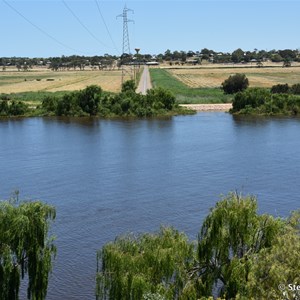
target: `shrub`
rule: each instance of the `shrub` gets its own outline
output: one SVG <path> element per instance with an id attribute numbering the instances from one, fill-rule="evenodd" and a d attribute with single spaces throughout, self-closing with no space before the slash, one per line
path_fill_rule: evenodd
<path id="1" fill-rule="evenodd" d="M 0 94 L 0 100 L 10 100 L 10 95 L 6 94 Z"/>
<path id="2" fill-rule="evenodd" d="M 288 93 L 290 88 L 289 88 L 288 84 L 279 84 L 272 86 L 271 91 L 271 93 L 275 94 L 276 93 Z"/>
<path id="3" fill-rule="evenodd" d="M 58 102 L 56 114 L 59 116 L 80 116 L 84 115 L 84 114 L 78 103 L 78 92 L 74 92 L 69 94 L 64 95 L 62 99 Z"/>
<path id="4" fill-rule="evenodd" d="M 134 81 L 135 80 L 127 80 L 129 81 L 124 81 L 126 82 L 122 83 L 122 87 L 121 91 L 123 92 L 132 91 L 134 92 L 136 89 L 136 85 Z"/>
<path id="5" fill-rule="evenodd" d="M 296 95 L 300 95 L 300 84 L 298 83 L 299 84 L 294 84 L 290 89 L 290 91 L 291 93 Z"/>
<path id="6" fill-rule="evenodd" d="M 92 85 L 79 92 L 77 97 L 78 99 L 78 103 L 82 110 L 92 116 L 97 114 L 101 97 L 102 91 L 101 87 L 94 85 Z"/>
<path id="7" fill-rule="evenodd" d="M 13 116 L 17 116 L 24 115 L 28 110 L 28 105 L 21 101 L 12 101 L 10 105 L 9 104 L 9 109 L 8 114 Z"/>
<path id="8" fill-rule="evenodd" d="M 0 101 L 0 116 L 21 116 L 25 115 L 28 110 L 29 110 L 28 105 L 21 101 L 12 101 L 9 105 L 9 102 L 5 100 L 1 100 L 3 101 Z"/>
<path id="9" fill-rule="evenodd" d="M 245 75 L 246 74 L 234 74 L 236 75 L 232 75 L 222 83 L 222 88 L 225 94 L 233 94 L 238 92 L 243 91 L 249 86 L 249 82 Z"/>
<path id="10" fill-rule="evenodd" d="M 8 114 L 9 109 L 8 102 L 8 101 L 2 100 L 4 101 L 0 101 L 0 116 L 7 116 Z"/>
<path id="11" fill-rule="evenodd" d="M 42 103 L 42 108 L 48 112 L 56 112 L 59 99 L 54 96 L 47 96 L 43 98 Z"/>
<path id="12" fill-rule="evenodd" d="M 175 96 L 170 92 L 164 89 L 160 88 L 154 88 L 156 89 L 148 90 L 146 97 L 148 103 L 152 103 L 152 104 L 156 103 L 160 103 L 162 104 L 164 109 L 168 110 L 172 110 L 175 104 Z"/>
<path id="13" fill-rule="evenodd" d="M 249 107 L 256 108 L 260 106 L 266 102 L 267 100 L 271 98 L 271 95 L 269 91 L 265 89 L 258 88 L 255 88 L 244 91 L 245 92 L 240 92 L 236 94 L 233 100 L 232 107 L 233 105 L 232 112 L 236 112 L 239 111 L 247 106 Z"/>

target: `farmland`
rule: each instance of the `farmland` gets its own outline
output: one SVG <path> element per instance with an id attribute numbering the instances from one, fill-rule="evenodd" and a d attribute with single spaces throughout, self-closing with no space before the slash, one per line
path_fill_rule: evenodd
<path id="1" fill-rule="evenodd" d="M 232 74 L 240 73 L 244 73 L 249 80 L 250 87 L 262 87 L 269 88 L 277 84 L 287 83 L 291 85 L 298 83 L 300 83 L 300 68 L 298 63 L 291 67 L 283 68 L 281 64 L 271 64 L 262 68 L 258 68 L 254 65 L 243 66 L 243 65 L 236 66 L 212 65 L 209 67 L 206 66 L 194 68 L 169 68 L 168 72 L 186 85 L 192 88 L 216 88 L 220 87 L 222 82 Z"/>
<path id="2" fill-rule="evenodd" d="M 180 80 L 169 71 L 164 69 L 155 68 L 150 70 L 153 87 L 160 87 L 171 91 L 176 97 L 177 102 L 183 104 L 192 104 L 215 103 L 224 103 L 231 102 L 232 95 L 224 95 L 220 88 L 193 88 Z"/>
<path id="3" fill-rule="evenodd" d="M 206 64 L 195 66 L 180 66 L 172 67 L 165 64 L 157 68 L 150 69 L 152 83 L 154 87 L 160 87 L 170 90 L 176 97 L 177 102 L 182 104 L 221 103 L 227 103 L 232 101 L 232 95 L 225 95 L 220 88 L 222 82 L 232 74 L 241 73 L 245 73 L 249 81 L 250 87 L 262 87 L 269 88 L 274 85 L 281 83 L 288 83 L 290 86 L 296 83 L 300 83 L 300 63 L 293 63 L 292 67 L 283 68 L 281 63 L 269 63 L 260 68 L 253 64 Z M 44 67 L 36 67 L 27 71 L 18 71 L 12 67 L 0 72 L 0 94 L 12 94 L 9 99 L 14 99 L 27 101 L 30 105 L 34 106 L 47 94 L 52 93 L 61 94 L 70 91 L 74 91 L 83 89 L 90 85 L 99 85 L 104 91 L 116 93 L 120 92 L 121 86 L 121 70 L 85 70 L 53 71 Z"/>
<path id="4" fill-rule="evenodd" d="M 73 91 L 82 89 L 89 85 L 99 85 L 104 91 L 113 92 L 119 92 L 121 88 L 121 70 L 105 71 L 93 71 L 89 70 L 83 71 L 54 71 L 44 68 L 37 68 L 26 72 L 13 69 L 8 69 L 5 71 L 0 72 L 0 93 L 6 93 L 39 92 Z"/>

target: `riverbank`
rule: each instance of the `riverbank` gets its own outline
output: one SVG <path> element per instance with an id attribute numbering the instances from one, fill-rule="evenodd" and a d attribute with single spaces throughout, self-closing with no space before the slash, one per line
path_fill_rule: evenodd
<path id="1" fill-rule="evenodd" d="M 180 106 L 197 111 L 197 112 L 206 111 L 224 111 L 228 112 L 232 107 L 232 104 L 230 103 L 221 103 L 219 104 L 181 104 Z"/>

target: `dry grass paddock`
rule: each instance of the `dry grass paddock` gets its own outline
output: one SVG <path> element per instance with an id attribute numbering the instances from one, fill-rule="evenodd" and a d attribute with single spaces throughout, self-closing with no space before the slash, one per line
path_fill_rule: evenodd
<path id="1" fill-rule="evenodd" d="M 99 85 L 103 90 L 113 92 L 119 92 L 121 88 L 121 70 L 105 71 L 101 71 L 97 70 L 93 71 L 89 70 L 83 71 L 55 71 L 40 68 L 27 71 L 18 71 L 15 69 L 8 69 L 5 71 L 0 71 L 0 93 L 15 93 L 31 91 L 47 91 L 51 92 L 60 91 L 71 91 L 83 89 L 89 85 Z"/>
<path id="2" fill-rule="evenodd" d="M 218 65 L 192 67 L 170 68 L 168 70 L 172 75 L 187 85 L 193 88 L 203 88 L 220 87 L 222 82 L 231 75 L 238 73 L 244 73 L 249 80 L 249 85 L 252 87 L 266 87 L 268 88 L 274 85 L 287 83 L 291 85 L 296 83 L 300 83 L 300 65 L 295 65 L 284 69 L 281 64 L 275 64 L 258 68 L 250 65 L 246 67 L 242 65 L 238 66 L 230 66 L 224 67 L 224 65 Z"/>

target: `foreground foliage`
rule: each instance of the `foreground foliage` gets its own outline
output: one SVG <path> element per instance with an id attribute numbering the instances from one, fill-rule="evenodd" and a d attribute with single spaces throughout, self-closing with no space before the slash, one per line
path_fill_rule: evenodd
<path id="1" fill-rule="evenodd" d="M 288 219 L 276 218 L 270 215 L 261 215 L 257 213 L 257 201 L 253 196 L 243 197 L 236 193 L 230 193 L 213 208 L 205 220 L 200 231 L 197 243 L 188 241 L 186 236 L 172 228 L 161 228 L 158 233 L 135 236 L 131 234 L 119 237 L 114 241 L 104 246 L 97 256 L 98 266 L 96 292 L 98 299 L 185 299 L 211 299 L 217 296 L 227 299 L 283 299 L 292 299 L 294 291 L 288 290 L 288 284 L 299 282 L 300 254 L 299 219 L 300 213 L 295 211 Z M 284 292 L 278 288 L 278 284 L 285 284 L 287 288 Z"/>
<path id="2" fill-rule="evenodd" d="M 220 287 L 219 293 L 223 296 L 229 299 L 234 298 L 240 292 L 243 296 L 247 291 L 246 286 L 253 262 L 251 258 L 262 250 L 271 247 L 283 229 L 283 225 L 282 220 L 276 219 L 269 215 L 257 215 L 257 203 L 255 198 L 251 196 L 244 198 L 237 194 L 232 194 L 218 203 L 205 220 L 200 231 L 198 242 L 198 247 L 199 273 L 195 275 L 202 277 L 201 278 L 205 284 L 205 289 L 201 292 L 209 296 L 214 286 L 218 283 Z"/>
<path id="3" fill-rule="evenodd" d="M 46 296 L 48 281 L 48 277 L 51 270 L 51 265 L 53 257 L 56 251 L 52 238 L 48 238 L 49 222 L 55 219 L 55 209 L 39 201 L 33 202 L 18 202 L 17 197 L 8 201 L 4 201 L 0 202 L 0 299 L 7 300 L 18 299 L 21 281 L 24 277 L 28 277 L 27 298 L 35 300 L 43 300 Z"/>
<path id="4" fill-rule="evenodd" d="M 110 299 L 143 299 L 145 292 L 152 293 L 156 292 L 160 295 L 169 299 L 173 299 L 177 295 L 185 294 L 189 287 L 185 285 L 188 281 L 188 272 L 195 260 L 193 249 L 193 245 L 189 243 L 187 237 L 183 234 L 171 228 L 161 228 L 157 234 L 146 234 L 138 236 L 130 235 L 122 236 L 117 238 L 114 243 L 107 244 L 98 254 L 98 260 L 102 259 L 102 272 L 98 273 L 97 280 L 97 294 L 103 299 L 109 298 Z"/>

